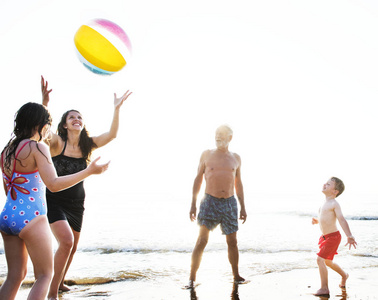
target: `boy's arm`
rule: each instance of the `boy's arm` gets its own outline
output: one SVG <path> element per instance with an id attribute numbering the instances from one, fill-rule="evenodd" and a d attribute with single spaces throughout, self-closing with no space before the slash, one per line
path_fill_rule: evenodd
<path id="1" fill-rule="evenodd" d="M 313 217 L 312 220 L 312 225 L 318 224 L 319 223 L 319 219 L 315 217 Z M 320 207 L 319 209 L 319 214 L 320 212 Z"/>
<path id="2" fill-rule="evenodd" d="M 334 210 L 336 215 L 336 217 L 339 223 L 347 237 L 348 240 L 346 244 L 344 245 L 348 245 L 349 243 L 349 248 L 350 250 L 352 245 L 353 245 L 355 249 L 357 244 L 355 240 L 355 239 L 352 234 L 348 224 L 345 218 L 342 213 L 340 205 L 337 203 L 336 202 Z"/>

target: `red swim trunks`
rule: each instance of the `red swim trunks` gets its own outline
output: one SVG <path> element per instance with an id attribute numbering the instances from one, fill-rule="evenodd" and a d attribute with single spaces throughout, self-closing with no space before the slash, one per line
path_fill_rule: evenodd
<path id="1" fill-rule="evenodd" d="M 341 235 L 339 231 L 337 231 L 320 237 L 318 245 L 320 250 L 317 254 L 318 256 L 328 260 L 333 260 L 334 256 L 334 255 L 338 254 L 337 251 L 339 245 L 341 241 Z"/>

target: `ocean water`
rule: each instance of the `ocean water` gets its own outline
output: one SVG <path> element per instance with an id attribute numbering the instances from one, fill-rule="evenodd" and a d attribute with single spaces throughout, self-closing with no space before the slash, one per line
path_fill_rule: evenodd
<path id="1" fill-rule="evenodd" d="M 154 282 L 159 286 L 169 282 L 181 287 L 187 283 L 190 269 L 191 255 L 198 233 L 198 225 L 189 221 L 189 211 L 191 195 L 185 198 L 166 194 L 142 193 L 136 194 L 120 194 L 96 193 L 87 188 L 86 209 L 83 228 L 78 250 L 66 278 L 79 286 L 112 282 Z M 246 204 L 248 216 L 247 223 L 240 224 L 238 235 L 240 258 L 240 274 L 244 277 L 250 279 L 257 275 L 282 272 L 291 270 L 316 268 L 317 243 L 320 233 L 318 226 L 311 224 L 311 219 L 316 213 L 323 200 L 323 195 L 260 195 L 250 193 Z M 363 268 L 378 267 L 378 204 L 375 196 L 359 196 L 358 201 L 351 196 L 342 195 L 339 201 L 358 244 L 357 249 L 350 250 L 344 246 L 346 242 L 345 235 L 340 228 L 343 238 L 336 260 L 343 268 L 350 270 Z M 218 227 L 211 233 L 197 277 L 198 282 L 216 278 L 228 282 L 232 282 L 232 274 L 228 259 L 225 238 Z M 6 265 L 2 242 L 0 244 L 0 278 L 4 279 L 6 275 Z M 32 280 L 32 267 L 30 263 L 28 278 Z"/>

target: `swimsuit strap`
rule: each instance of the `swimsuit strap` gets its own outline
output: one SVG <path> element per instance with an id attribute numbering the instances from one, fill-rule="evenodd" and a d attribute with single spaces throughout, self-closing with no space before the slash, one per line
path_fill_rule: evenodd
<path id="1" fill-rule="evenodd" d="M 11 179 L 12 178 L 15 171 L 16 163 L 17 158 L 20 152 L 25 146 L 31 142 L 31 140 L 30 140 L 26 142 L 25 142 L 17 152 L 15 155 L 14 162 L 13 170 L 11 175 Z"/>
<path id="2" fill-rule="evenodd" d="M 61 151 L 60 155 L 64 155 L 64 152 L 66 148 L 67 142 L 67 141 L 66 139 L 62 152 Z"/>
<path id="3" fill-rule="evenodd" d="M 15 160 L 17 158 L 20 152 L 27 144 L 31 142 L 31 140 L 30 140 L 26 142 L 25 142 L 17 152 L 15 156 Z"/>

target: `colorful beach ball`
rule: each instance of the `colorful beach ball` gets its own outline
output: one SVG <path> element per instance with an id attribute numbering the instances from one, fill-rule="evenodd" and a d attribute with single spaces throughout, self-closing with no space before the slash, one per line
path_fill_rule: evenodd
<path id="1" fill-rule="evenodd" d="M 94 19 L 79 28 L 74 37 L 74 41 L 79 59 L 89 70 L 97 74 L 106 75 L 111 75 L 121 70 L 126 65 L 131 53 L 131 43 L 125 31 L 118 25 L 108 20 L 102 19 Z"/>

